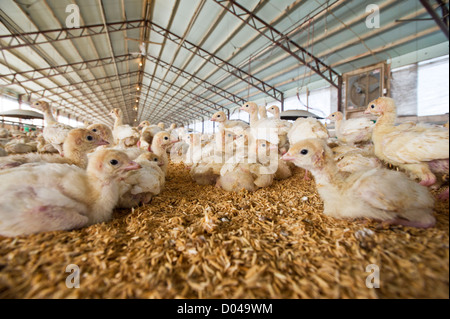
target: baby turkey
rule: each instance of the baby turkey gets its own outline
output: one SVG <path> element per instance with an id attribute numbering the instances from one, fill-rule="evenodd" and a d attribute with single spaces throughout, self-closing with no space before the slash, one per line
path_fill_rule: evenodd
<path id="1" fill-rule="evenodd" d="M 142 168 L 138 170 L 134 170 L 127 173 L 125 177 L 120 183 L 120 198 L 117 206 L 120 208 L 128 208 L 137 207 L 142 204 L 148 204 L 151 200 L 153 196 L 160 194 L 165 184 L 165 175 L 161 168 L 164 164 L 160 157 L 153 153 L 149 152 L 141 155 L 135 160 Z"/>
<path id="2" fill-rule="evenodd" d="M 159 157 L 163 164 L 161 168 L 165 175 L 167 174 L 167 170 L 169 162 L 167 151 L 167 148 L 175 142 L 171 140 L 171 135 L 167 132 L 163 131 L 156 134 L 153 139 L 151 147 L 152 152 L 158 156 L 160 156 Z"/>
<path id="3" fill-rule="evenodd" d="M 271 146 L 271 144 L 264 140 L 256 140 L 254 147 L 254 155 L 250 149 L 249 157 L 243 158 L 231 158 L 228 162 L 224 164 L 221 170 L 221 175 L 217 181 L 217 186 L 229 192 L 238 192 L 244 189 L 250 192 L 256 191 L 260 188 L 268 187 L 272 184 L 278 167 L 278 163 L 276 159 L 278 158 L 278 149 L 276 145 Z"/>
<path id="4" fill-rule="evenodd" d="M 110 146 L 114 146 L 114 139 L 112 131 L 107 125 L 99 123 L 96 124 L 88 125 L 87 129 L 95 133 L 100 136 L 103 140 L 108 142 Z"/>
<path id="5" fill-rule="evenodd" d="M 30 167 L 23 166 L 18 168 L 0 171 L 0 177 L 2 181 L 0 185 L 0 236 L 18 236 L 50 231 L 77 229 L 98 223 L 105 222 L 111 219 L 113 209 L 119 198 L 119 180 L 129 171 L 141 168 L 137 163 L 131 161 L 125 153 L 113 150 L 100 150 L 92 155 L 86 171 L 78 167 L 65 164 L 47 164 Z"/>
<path id="6" fill-rule="evenodd" d="M 374 124 L 374 123 L 367 118 L 357 118 L 345 120 L 342 112 L 336 112 L 331 114 L 328 118 L 331 122 L 335 122 L 335 130 L 336 136 L 340 142 L 347 143 L 345 144 L 352 145 L 358 143 L 362 143 L 370 141 Z"/>
<path id="7" fill-rule="evenodd" d="M 333 158 L 333 153 L 323 140 L 317 139 L 307 139 L 294 145 L 282 159 L 291 161 L 297 166 L 311 171 L 315 178 L 319 194 L 324 202 L 324 214 L 337 218 L 367 218 L 382 221 L 386 223 L 422 228 L 434 227 L 436 221 L 433 216 L 434 200 L 427 188 L 418 184 L 411 180 L 403 173 L 380 168 L 360 171 L 350 174 L 343 173 L 339 171 Z"/>
<path id="8" fill-rule="evenodd" d="M 222 111 L 218 111 L 220 112 L 217 112 L 212 116 L 211 121 L 219 123 L 219 128 L 221 128 L 225 130 L 230 131 L 236 134 L 238 134 L 244 130 L 248 129 L 249 125 L 246 123 L 242 121 L 238 120 L 228 120 L 226 114 Z"/>
<path id="9" fill-rule="evenodd" d="M 436 177 L 434 173 L 448 174 L 449 168 L 449 130 L 445 128 L 441 127 L 421 125 L 396 127 L 395 125 L 397 114 L 395 101 L 390 98 L 382 97 L 370 103 L 365 113 L 380 116 L 373 130 L 372 139 L 374 146 L 375 155 L 382 160 L 399 167 L 407 171 L 411 177 L 420 179 L 420 184 L 426 186 L 430 186 L 436 183 Z"/>
<path id="10" fill-rule="evenodd" d="M 54 119 L 50 105 L 44 101 L 37 101 L 33 103 L 32 102 L 31 106 L 43 112 L 46 124 L 43 131 L 43 135 L 45 140 L 49 143 L 53 145 L 55 149 L 57 149 L 60 154 L 64 154 L 62 149 L 64 141 L 69 131 L 73 129 L 72 127 L 58 122 Z"/>
<path id="11" fill-rule="evenodd" d="M 110 116 L 112 116 L 115 121 L 114 125 L 113 134 L 115 140 L 115 144 L 125 148 L 134 146 L 138 143 L 140 136 L 139 131 L 135 128 L 128 125 L 123 124 L 123 112 L 119 108 L 115 108 L 110 112 Z"/>
<path id="12" fill-rule="evenodd" d="M 97 135 L 87 129 L 83 129 L 74 129 L 69 132 L 64 142 L 63 146 L 64 158 L 58 154 L 44 154 L 32 153 L 24 155 L 16 155 L 5 157 L 0 160 L 0 170 L 5 168 L 18 166 L 27 163 L 40 163 L 45 162 L 49 163 L 70 164 L 78 166 L 81 168 L 86 168 L 88 161 L 87 154 L 91 151 L 100 146 L 109 144 Z"/>

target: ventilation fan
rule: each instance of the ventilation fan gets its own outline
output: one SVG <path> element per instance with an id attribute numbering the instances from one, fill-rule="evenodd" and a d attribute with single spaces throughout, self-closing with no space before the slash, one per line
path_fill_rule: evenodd
<path id="1" fill-rule="evenodd" d="M 387 66 L 384 64 L 353 72 L 345 75 L 346 91 L 346 110 L 351 112 L 364 110 L 370 102 L 388 93 L 387 86 L 388 79 L 385 75 Z"/>

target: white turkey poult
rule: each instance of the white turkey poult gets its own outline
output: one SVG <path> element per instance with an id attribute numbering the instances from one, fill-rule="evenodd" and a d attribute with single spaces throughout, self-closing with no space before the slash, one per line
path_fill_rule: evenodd
<path id="1" fill-rule="evenodd" d="M 445 128 L 441 127 L 420 124 L 412 126 L 395 126 L 395 122 L 397 118 L 397 108 L 394 100 L 386 97 L 382 97 L 370 103 L 365 114 L 372 114 L 378 116 L 379 118 L 373 130 L 372 139 L 375 149 L 375 155 L 382 160 L 393 165 L 404 169 L 411 177 L 420 179 L 420 184 L 426 186 L 430 186 L 436 183 L 436 178 L 435 173 L 448 174 L 449 170 L 449 130 Z"/>
<path id="2" fill-rule="evenodd" d="M 293 145 L 303 140 L 312 138 L 316 138 L 326 140 L 329 138 L 329 133 L 326 127 L 318 120 L 314 118 L 311 117 L 307 118 L 298 118 L 294 123 L 288 134 L 289 141 L 291 145 Z"/>
<path id="3" fill-rule="evenodd" d="M 193 162 L 191 166 L 190 173 L 191 178 L 199 185 L 212 185 L 216 184 L 217 180 L 220 176 L 220 171 L 226 161 L 233 156 L 235 147 L 234 145 L 235 135 L 231 132 L 219 127 L 219 131 L 215 136 L 215 140 L 210 142 L 205 149 L 197 149 L 200 142 L 198 138 L 194 134 L 192 137 L 192 147 L 193 157 L 192 155 Z M 189 155 L 191 150 L 187 151 Z M 196 150 L 200 155 L 196 154 Z"/>
<path id="4" fill-rule="evenodd" d="M 37 140 L 38 144 L 37 145 L 37 152 L 42 153 L 59 153 L 53 146 L 53 145 L 46 142 L 44 136 L 43 138 L 43 134 L 39 134 L 36 140 Z"/>
<path id="5" fill-rule="evenodd" d="M 5 149 L 8 154 L 24 154 L 33 152 L 37 150 L 37 147 L 33 147 L 35 146 L 28 144 L 30 143 L 24 143 L 23 139 L 19 138 L 21 139 L 14 140 L 10 142 L 5 145 Z"/>
<path id="6" fill-rule="evenodd" d="M 58 122 L 54 119 L 50 105 L 44 101 L 36 101 L 31 104 L 31 106 L 43 112 L 46 124 L 43 131 L 43 135 L 45 140 L 49 143 L 53 145 L 55 149 L 57 149 L 59 153 L 63 155 L 63 149 L 62 149 L 64 141 L 69 131 L 73 129 L 73 127 Z"/>
<path id="7" fill-rule="evenodd" d="M 250 192 L 254 192 L 260 188 L 268 187 L 273 183 L 278 166 L 276 162 L 271 161 L 271 156 L 278 156 L 278 147 L 264 140 L 257 140 L 250 146 L 249 153 L 246 158 L 230 159 L 223 166 L 220 172 L 220 176 L 217 181 L 217 186 L 229 192 L 238 192 L 244 189 Z"/>
<path id="8" fill-rule="evenodd" d="M 161 168 L 166 176 L 167 172 L 169 161 L 167 150 L 168 147 L 176 142 L 171 140 L 171 135 L 167 132 L 164 131 L 157 133 L 153 139 L 151 147 L 152 152 L 158 156 L 162 162 Z"/>
<path id="9" fill-rule="evenodd" d="M 279 135 L 280 141 L 278 145 L 280 154 L 282 155 L 285 154 L 288 150 L 290 146 L 289 140 L 287 134 L 283 135 Z M 274 119 L 281 119 L 280 114 L 280 109 L 278 106 L 274 105 L 267 109 L 267 112 L 272 114 Z"/>
<path id="10" fill-rule="evenodd" d="M 288 138 L 290 146 L 294 145 L 305 139 L 315 138 L 320 139 L 326 141 L 329 137 L 329 133 L 327 129 L 320 121 L 312 117 L 306 118 L 299 117 L 294 123 L 288 133 Z M 305 170 L 304 180 L 309 180 L 308 170 Z"/>
<path id="11" fill-rule="evenodd" d="M 7 168 L 16 167 L 26 163 L 50 163 L 69 164 L 78 166 L 82 168 L 86 168 L 88 160 L 87 153 L 102 145 L 108 145 L 108 142 L 104 141 L 101 137 L 86 129 L 74 129 L 69 132 L 63 144 L 63 149 L 65 156 L 63 157 L 58 154 L 46 154 L 32 153 L 21 155 L 13 155 L 0 159 L 0 170 Z"/>
<path id="12" fill-rule="evenodd" d="M 155 125 L 151 125 L 149 121 L 144 121 L 139 124 L 138 128 L 141 128 L 141 133 L 139 141 L 136 145 L 143 150 L 148 151 L 150 152 L 153 139 L 156 134 L 163 131 L 160 126 Z"/>
<path id="13" fill-rule="evenodd" d="M 286 135 L 291 130 L 292 124 L 286 121 L 274 118 L 270 118 L 260 119 L 258 116 L 258 111 L 259 109 L 256 103 L 252 102 L 247 102 L 239 109 L 250 114 L 250 120 L 251 134 L 254 140 L 265 140 L 269 142 L 273 145 L 278 145 L 280 142 L 280 136 Z"/>
<path id="14" fill-rule="evenodd" d="M 121 109 L 115 108 L 110 112 L 110 116 L 112 116 L 115 121 L 114 124 L 113 135 L 115 140 L 115 144 L 120 146 L 124 148 L 131 147 L 135 146 L 139 141 L 140 135 L 139 131 L 135 128 L 128 125 L 123 124 L 123 113 Z"/>
<path id="15" fill-rule="evenodd" d="M 274 105 L 270 107 L 267 110 L 267 112 L 272 114 L 275 119 L 279 119 L 281 118 L 280 115 L 280 108 L 277 106 Z"/>
<path id="16" fill-rule="evenodd" d="M 111 219 L 113 210 L 119 198 L 119 180 L 129 171 L 141 168 L 137 163 L 133 162 L 122 152 L 111 150 L 102 150 L 97 152 L 90 158 L 87 171 L 78 167 L 65 164 L 47 164 L 30 167 L 21 167 L 0 171 L 0 221 L 0 236 L 18 236 L 50 231 L 77 229 L 98 223 L 105 222 Z"/>
<path id="17" fill-rule="evenodd" d="M 233 132 L 234 134 L 238 134 L 244 130 L 248 129 L 249 125 L 246 123 L 242 121 L 238 120 L 228 120 L 226 115 L 224 111 L 221 111 L 217 112 L 212 116 L 211 121 L 219 123 L 219 127 L 223 128 L 225 130 Z"/>
<path id="18" fill-rule="evenodd" d="M 149 152 L 141 155 L 134 161 L 141 166 L 141 169 L 128 172 L 120 183 L 120 195 L 117 207 L 122 208 L 130 208 L 137 207 L 140 205 L 148 204 L 154 196 L 159 195 L 165 185 L 165 175 L 161 168 L 164 164 L 161 158 L 153 153 Z"/>
<path id="19" fill-rule="evenodd" d="M 113 146 L 115 142 L 114 143 L 114 139 L 113 134 L 111 130 L 107 125 L 99 123 L 95 123 L 97 124 L 88 125 L 86 129 L 91 131 L 100 136 L 101 138 L 109 143 L 109 146 Z"/>
<path id="20" fill-rule="evenodd" d="M 383 166 L 381 161 L 375 156 L 373 152 L 367 150 L 361 149 L 357 149 L 341 154 L 335 154 L 334 158 L 337 166 L 340 171 L 345 172 L 352 173 L 363 170 L 369 170 L 375 168 L 380 168 Z"/>
<path id="21" fill-rule="evenodd" d="M 344 119 L 344 115 L 340 112 L 336 112 L 327 117 L 330 121 L 335 123 L 335 130 L 336 136 L 340 142 L 345 143 L 349 145 L 353 145 L 357 143 L 362 143 L 367 142 L 371 140 L 372 131 L 375 124 L 367 118 L 357 118 L 346 120 Z"/>
<path id="22" fill-rule="evenodd" d="M 376 168 L 368 170 L 361 170 L 349 175 L 339 171 L 334 160 L 332 151 L 323 140 L 315 139 L 308 139 L 295 144 L 283 158 L 287 161 L 292 161 L 295 165 L 312 172 L 315 178 L 318 191 L 324 202 L 324 214 L 335 218 L 346 219 L 368 218 L 381 221 L 388 224 L 401 225 L 422 228 L 434 227 L 436 220 L 433 215 L 434 200 L 427 188 L 420 185 L 411 180 L 403 173 L 382 168 Z"/>

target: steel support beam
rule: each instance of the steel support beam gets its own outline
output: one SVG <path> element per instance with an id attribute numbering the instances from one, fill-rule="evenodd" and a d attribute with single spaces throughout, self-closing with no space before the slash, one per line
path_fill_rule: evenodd
<path id="1" fill-rule="evenodd" d="M 275 45 L 281 48 L 301 63 L 319 75 L 334 87 L 338 88 L 339 84 L 338 83 L 341 75 L 305 49 L 292 40 L 287 36 L 239 4 L 234 0 L 214 0 L 214 1 L 254 29 L 261 35 L 270 40 Z"/>
<path id="2" fill-rule="evenodd" d="M 442 10 L 443 15 L 442 19 L 439 15 L 435 10 L 428 0 L 420 0 L 421 4 L 424 6 L 427 11 L 435 21 L 436 23 L 440 28 L 448 39 L 449 39 L 449 27 L 448 20 L 449 22 L 449 17 L 448 15 L 449 11 L 447 8 L 445 3 L 441 1 L 438 1 Z"/>
<path id="3" fill-rule="evenodd" d="M 89 94 L 84 94 L 77 96 L 73 97 L 82 100 L 87 99 L 92 95 L 99 100 L 101 100 L 101 93 L 106 94 L 117 91 L 121 87 L 115 87 L 108 89 L 103 89 L 100 87 L 98 91 L 93 89 L 90 87 L 109 83 L 112 80 L 114 80 L 115 76 L 109 76 L 105 77 L 67 85 L 55 87 L 50 89 L 45 89 L 31 92 L 32 94 L 43 95 L 47 92 L 52 93 L 44 97 L 49 98 L 57 96 L 61 98 L 63 94 L 75 92 L 88 88 L 92 90 L 93 92 Z M 212 106 L 220 107 L 220 105 L 215 104 L 215 103 L 204 99 L 186 90 L 185 90 L 192 98 L 210 108 L 215 112 L 218 110 Z M 132 94 L 136 92 L 137 83 L 134 83 L 123 87 L 125 95 Z M 155 89 L 151 88 L 144 84 L 140 84 L 141 91 L 148 90 L 155 94 L 162 94 Z M 138 75 L 139 71 L 119 75 L 119 80 L 124 80 L 127 76 Z M 212 113 L 197 107 L 200 111 L 196 113 L 202 116 L 207 116 Z M 170 84 L 169 82 L 160 80 L 161 79 L 155 77 L 154 79 L 156 83 L 161 83 L 166 86 Z M 75 88 L 71 90 L 66 90 L 62 92 L 52 92 L 52 90 L 63 89 L 73 86 L 75 86 Z M 144 72 L 144 77 L 148 78 L 152 76 L 148 73 Z M 133 98 L 129 100 L 132 104 L 135 99 L 139 99 L 134 95 Z M 167 101 L 174 99 L 186 103 L 180 99 L 178 99 L 173 97 Z M 178 104 L 169 105 L 174 107 Z M 111 105 L 111 103 L 104 103 L 107 105 Z M 117 96 L 113 101 L 117 101 Z M 192 107 L 188 109 L 192 109 Z"/>
<path id="4" fill-rule="evenodd" d="M 204 59 L 228 73 L 236 77 L 276 100 L 282 103 L 282 92 L 278 90 L 274 87 L 263 81 L 243 70 L 199 47 L 193 43 L 188 41 L 164 28 L 150 21 L 147 21 L 148 27 L 154 32 L 168 39 L 192 53 Z"/>
<path id="5" fill-rule="evenodd" d="M 219 87 L 192 74 L 184 70 L 169 64 L 151 55 L 147 55 L 147 60 L 154 63 L 162 68 L 167 69 L 175 73 L 179 73 L 180 76 L 199 85 L 209 91 L 220 96 L 225 99 L 233 103 L 238 105 L 242 105 L 246 103 L 246 100 L 230 92 L 220 88 Z"/>
<path id="6" fill-rule="evenodd" d="M 1 20 L 11 34 L 22 34 L 24 33 L 11 19 L 5 18 L 4 13 L 1 11 L 0 15 L 3 19 Z M 48 55 L 44 49 L 40 47 L 36 46 L 32 46 L 31 50 L 35 51 L 48 65 L 52 66 L 54 61 L 52 57 Z M 53 11 L 52 11 L 45 0 L 42 0 L 42 4 L 47 7 L 52 15 L 54 15 Z M 35 28 L 37 28 L 30 16 L 28 16 L 29 21 L 31 25 Z M 65 77 L 65 73 L 60 73 L 60 75 L 64 77 L 65 81 L 71 82 L 72 80 Z M 16 5 L 20 11 L 27 14 L 17 2 Z M 64 100 L 59 104 L 67 103 L 67 99 L 73 98 L 73 96 L 69 98 L 61 98 Z M 22 81 L 17 84 L 20 86 L 27 92 L 27 89 L 22 85 Z M 59 52 L 56 47 L 51 44 L 51 45 L 59 55 Z M 24 60 L 15 53 L 11 53 L 20 59 Z M 91 106 L 87 104 L 87 108 L 91 109 L 95 113 Z M 94 104 L 91 100 L 89 103 L 98 107 L 95 102 Z M 29 60 L 25 63 L 32 65 Z M 64 58 L 60 56 L 63 60 L 67 63 Z M 82 110 L 87 114 L 85 109 Z M 55 82 L 51 78 L 50 81 Z M 2 49 L 4 48 L 2 43 Z M 78 50 L 75 49 L 78 54 Z M 103 105 L 99 106 L 103 108 Z M 58 85 L 57 83 L 54 84 Z"/>
<path id="7" fill-rule="evenodd" d="M 111 23 L 84 26 L 77 28 L 65 28 L 50 30 L 39 31 L 20 33 L 13 33 L 6 35 L 0 35 L 0 41 L 4 41 L 7 43 L 1 47 L 4 50 L 9 50 L 21 47 L 44 44 L 60 41 L 93 36 L 97 35 L 134 29 L 143 28 L 146 24 L 145 20 L 135 20 L 131 21 L 126 21 Z"/>
<path id="8" fill-rule="evenodd" d="M 194 112 L 198 115 L 203 116 L 209 116 L 213 112 L 209 112 L 203 109 L 198 108 L 198 109 L 189 108 L 186 104 L 186 102 L 181 99 L 175 96 L 173 97 L 168 97 L 168 101 L 163 101 L 166 103 L 171 103 L 167 105 L 169 106 L 167 107 L 174 107 L 178 104 L 180 104 L 187 107 L 187 110 Z M 163 93 L 153 88 L 143 85 L 144 88 L 148 90 L 152 93 L 158 95 L 163 95 Z M 143 105 L 144 107 L 148 105 Z"/>
<path id="9" fill-rule="evenodd" d="M 86 99 L 91 95 L 102 101 L 102 96 L 98 95 L 102 92 L 105 96 L 103 98 L 104 100 L 107 94 L 116 91 L 120 87 L 115 87 L 105 90 L 101 89 L 93 92 L 89 94 L 84 94 L 76 97 L 83 101 L 84 97 Z M 133 95 L 135 91 L 136 85 L 132 84 L 127 86 L 123 86 L 125 96 L 128 95 Z M 144 84 L 141 84 L 141 91 L 147 90 L 153 94 L 164 95 L 159 91 Z M 197 115 L 203 116 L 207 116 L 212 113 L 205 110 L 200 108 L 194 109 L 189 107 L 189 110 L 196 112 Z M 186 103 L 178 98 L 168 97 L 167 101 L 163 101 L 169 103 L 174 99 L 178 102 Z M 130 97 L 125 101 L 131 103 L 129 104 L 134 104 L 137 97 L 133 96 L 134 97 Z M 67 92 L 62 92 L 64 93 L 50 95 L 47 97 L 58 96 Z M 171 103 L 168 107 L 175 107 L 178 103 Z M 116 101 L 120 98 L 116 97 L 112 99 L 112 103 Z M 145 107 L 151 104 L 147 104 L 142 106 Z M 185 114 L 193 115 L 189 113 L 185 113 Z M 79 91 L 76 89 L 72 91 Z"/>
<path id="10" fill-rule="evenodd" d="M 77 101 L 71 104 L 76 105 L 74 106 L 83 105 L 83 101 L 89 102 L 89 98 L 93 97 L 100 102 L 110 106 L 111 108 L 115 107 L 110 103 L 119 102 L 120 97 L 115 97 L 111 98 L 106 96 L 106 94 L 115 92 L 120 87 L 115 87 L 105 90 L 101 89 L 89 94 L 83 94 L 78 96 L 74 96 L 74 98 L 77 98 Z M 184 111 L 180 112 L 189 117 L 194 115 L 201 116 L 206 116 L 210 114 L 206 112 L 199 112 L 189 107 L 188 110 L 193 112 Z M 125 95 L 132 95 L 135 91 L 136 85 L 134 84 L 123 87 Z M 162 93 L 143 84 L 140 86 L 144 90 L 148 90 L 154 94 L 162 95 Z M 55 93 L 46 97 L 46 98 L 57 97 L 63 98 L 60 96 L 69 92 L 63 92 L 61 93 Z M 136 96 L 127 98 L 125 102 L 131 104 L 135 103 Z M 174 98 L 168 98 L 168 100 L 163 102 L 169 102 Z M 177 102 L 182 102 L 181 99 L 177 99 L 176 98 Z M 75 89 L 70 92 L 76 91 L 80 91 L 77 89 Z M 170 107 L 177 105 L 172 103 Z M 104 96 L 98 95 L 102 93 L 104 94 Z M 142 107 L 148 106 L 147 104 Z"/>
<path id="11" fill-rule="evenodd" d="M 117 79 L 119 79 L 119 72 L 116 60 L 115 61 L 115 56 L 110 35 L 110 31 L 108 29 L 105 12 L 102 0 L 98 0 L 98 2 L 103 23 L 105 27 L 106 31 L 106 36 L 108 45 L 111 55 L 111 57 L 113 61 L 114 68 Z M 128 124 L 132 121 L 129 117 L 129 109 L 126 104 L 123 92 L 122 85 L 121 81 L 119 80 L 119 84 L 124 108 L 123 112 L 128 120 Z M 129 76 L 128 79 L 129 81 Z"/>
<path id="12" fill-rule="evenodd" d="M 168 87 L 172 86 L 180 91 L 181 91 L 188 95 L 191 99 L 199 102 L 216 112 L 224 108 L 220 105 L 216 103 L 209 100 L 205 99 L 198 95 L 178 86 L 173 83 L 168 82 L 150 74 L 146 72 L 144 72 L 144 78 L 153 79 L 153 81 L 157 83 L 165 86 Z"/>
<path id="13" fill-rule="evenodd" d="M 110 57 L 98 59 L 90 60 L 80 62 L 67 64 L 54 67 L 53 66 L 44 68 L 34 69 L 32 70 L 6 74 L 1 74 L 0 79 L 11 81 L 11 85 L 16 82 L 25 83 L 32 81 L 36 81 L 50 78 L 56 76 L 62 76 L 62 74 L 68 74 L 84 70 L 91 70 L 95 68 L 103 67 L 112 63 L 114 58 Z M 123 55 L 114 57 L 117 63 L 135 60 L 130 54 Z M 26 76 L 30 78 L 23 80 L 19 80 L 18 77 L 21 76 Z M 11 80 L 10 77 L 14 77 Z"/>
<path id="14" fill-rule="evenodd" d="M 89 88 L 92 86 L 96 85 L 100 85 L 110 83 L 110 82 L 115 80 L 119 81 L 125 79 L 129 76 L 136 74 L 137 75 L 139 71 L 135 71 L 129 73 L 119 74 L 119 78 L 115 75 L 108 76 L 100 78 L 93 79 L 91 80 L 87 80 L 80 82 L 73 83 L 65 85 L 58 86 L 51 88 L 46 88 L 42 90 L 32 91 L 29 92 L 39 95 L 44 95 L 46 91 L 54 90 L 59 89 L 63 89 L 74 86 L 78 90 Z M 64 94 L 65 92 L 60 93 Z M 136 86 L 137 88 L 137 83 Z"/>

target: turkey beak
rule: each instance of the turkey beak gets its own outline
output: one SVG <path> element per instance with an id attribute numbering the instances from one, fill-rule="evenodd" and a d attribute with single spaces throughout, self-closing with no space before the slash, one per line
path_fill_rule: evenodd
<path id="1" fill-rule="evenodd" d="M 287 161 L 293 161 L 295 160 L 295 156 L 294 158 L 290 153 L 286 153 L 286 154 L 282 156 L 282 160 Z"/>
<path id="2" fill-rule="evenodd" d="M 216 119 L 215 118 L 211 118 L 212 123 L 213 122 L 216 122 Z"/>
<path id="3" fill-rule="evenodd" d="M 371 108 L 367 108 L 365 112 L 363 113 L 366 115 L 370 115 L 371 114 L 370 109 Z"/>
<path id="4" fill-rule="evenodd" d="M 109 145 L 110 143 L 102 139 L 99 139 L 101 140 L 97 141 L 96 145 L 101 146 L 105 145 Z"/>
<path id="5" fill-rule="evenodd" d="M 137 170 L 141 168 L 141 166 L 137 163 L 133 161 L 129 162 L 127 166 L 123 167 L 122 170 L 126 172 L 128 171 Z"/>

